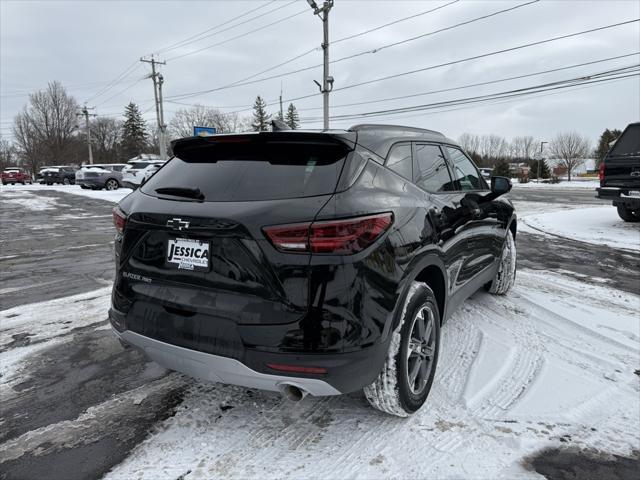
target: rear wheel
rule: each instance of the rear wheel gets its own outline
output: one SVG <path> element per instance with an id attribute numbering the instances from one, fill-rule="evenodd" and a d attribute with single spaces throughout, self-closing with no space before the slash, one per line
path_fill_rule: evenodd
<path id="1" fill-rule="evenodd" d="M 516 272 L 516 260 L 517 258 L 515 241 L 512 232 L 508 230 L 504 243 L 500 263 L 493 281 L 485 286 L 488 291 L 493 294 L 502 295 L 506 294 L 511 288 L 515 282 Z"/>
<path id="2" fill-rule="evenodd" d="M 70 185 L 71 183 L 69 179 L 68 178 L 64 178 L 63 183 L 65 185 Z"/>
<path id="3" fill-rule="evenodd" d="M 373 383 L 364 388 L 365 396 L 372 406 L 384 412 L 398 416 L 405 417 L 415 412 L 424 404 L 431 388 L 437 364 L 440 338 L 440 318 L 435 295 L 428 285 L 418 282 L 413 282 L 404 305 L 399 325 L 392 335 L 387 358 L 379 375 Z"/>
<path id="4" fill-rule="evenodd" d="M 617 205 L 617 211 L 620 218 L 626 222 L 636 222 L 640 221 L 640 211 L 634 212 L 630 209 L 624 205 Z"/>
<path id="5" fill-rule="evenodd" d="M 110 179 L 105 182 L 105 189 L 111 191 L 111 190 L 115 190 L 119 188 L 119 184 L 117 180 L 113 179 Z"/>

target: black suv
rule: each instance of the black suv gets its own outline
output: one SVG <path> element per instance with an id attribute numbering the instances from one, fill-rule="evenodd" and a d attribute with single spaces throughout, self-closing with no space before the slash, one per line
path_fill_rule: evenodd
<path id="1" fill-rule="evenodd" d="M 627 222 L 640 222 L 640 123 L 634 123 L 627 126 L 600 164 L 599 177 L 601 186 L 597 190 L 597 198 L 611 200 L 617 211 L 620 218 Z"/>
<path id="2" fill-rule="evenodd" d="M 114 330 L 124 344 L 136 346 L 161 365 L 206 380 L 277 391 L 296 401 L 306 395 L 335 395 L 363 389 L 374 407 L 403 417 L 419 409 L 428 395 L 436 368 L 442 322 L 470 295 L 482 287 L 495 294 L 505 294 L 514 282 L 516 220 L 512 203 L 498 196 L 511 190 L 508 178 L 494 177 L 490 189 L 474 164 L 458 145 L 437 132 L 398 126 L 362 125 L 343 130 L 319 132 L 281 131 L 188 138 L 173 141 L 174 156 L 147 183 L 121 201 L 114 211 L 116 234 L 116 276 L 109 315 Z"/>

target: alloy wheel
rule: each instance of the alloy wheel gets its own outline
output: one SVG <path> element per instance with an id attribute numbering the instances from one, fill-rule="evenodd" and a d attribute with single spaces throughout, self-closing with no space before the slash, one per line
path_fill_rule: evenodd
<path id="1" fill-rule="evenodd" d="M 434 317 L 431 305 L 424 305 L 418 311 L 414 317 L 412 322 L 410 338 L 407 344 L 406 361 L 406 370 L 409 387 L 411 391 L 414 395 L 420 395 L 424 390 L 427 384 L 433 365 L 435 351 L 436 331 L 434 327 Z"/>

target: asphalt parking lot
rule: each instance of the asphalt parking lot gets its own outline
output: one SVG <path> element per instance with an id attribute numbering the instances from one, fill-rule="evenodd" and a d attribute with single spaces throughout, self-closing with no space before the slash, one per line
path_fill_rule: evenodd
<path id="1" fill-rule="evenodd" d="M 17 196 L 1 197 L 0 214 L 2 251 L 0 258 L 1 310 L 15 312 L 22 306 L 59 299 L 68 303 L 68 311 L 83 309 L 82 322 L 76 323 L 74 316 L 45 318 L 57 323 L 49 337 L 41 338 L 27 330 L 3 339 L 2 348 L 6 351 L 23 351 L 56 336 L 61 341 L 22 359 L 20 374 L 3 385 L 2 418 L 0 433 L 0 479 L 39 478 L 99 478 L 128 457 L 134 448 L 157 430 L 162 422 L 173 415 L 182 402 L 185 392 L 200 388 L 191 380 L 162 369 L 132 350 L 125 350 L 116 342 L 107 326 L 105 302 L 108 297 L 108 287 L 113 277 L 111 203 L 52 190 L 37 192 L 39 209 Z M 640 253 L 558 237 L 521 232 L 517 238 L 519 268 L 542 272 L 561 272 L 566 276 L 596 285 L 606 282 L 608 287 L 631 294 L 640 295 Z M 514 190 L 509 196 L 517 204 L 531 204 L 602 205 L 590 191 L 560 191 Z M 631 458 L 628 470 L 606 470 L 606 458 L 602 472 L 624 479 L 639 463 Z M 561 454 L 547 478 L 564 478 Z M 358 394 L 345 401 L 364 407 Z M 273 405 L 280 397 L 266 395 L 261 399 Z M 223 416 L 226 404 L 222 400 L 217 407 Z M 544 457 L 535 461 L 546 469 Z M 329 420 L 316 417 L 320 425 Z M 230 396 L 235 398 L 239 393 L 232 390 Z"/>

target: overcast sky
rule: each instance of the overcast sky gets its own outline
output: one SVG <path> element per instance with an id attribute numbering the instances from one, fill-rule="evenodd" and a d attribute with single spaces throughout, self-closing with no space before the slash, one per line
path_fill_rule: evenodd
<path id="1" fill-rule="evenodd" d="M 24 1 L 0 0 L 0 134 L 10 138 L 12 119 L 25 105 L 29 92 L 45 87 L 48 81 L 60 80 L 80 103 L 88 100 L 100 115 L 119 116 L 129 100 L 137 103 L 152 126 L 155 122 L 152 81 L 144 78 L 151 67 L 136 60 L 155 51 L 168 64 L 160 68 L 164 77 L 166 98 L 191 92 L 217 88 L 251 76 L 321 45 L 322 25 L 304 0 L 250 1 Z M 476 96 L 542 84 L 640 63 L 640 55 L 490 85 L 355 106 L 341 105 L 433 91 L 544 71 L 640 51 L 639 22 L 340 91 L 340 87 L 580 31 L 640 18 L 640 1 L 565 1 L 541 1 L 467 25 L 330 65 L 336 91 L 331 94 L 332 115 L 353 114 Z M 547 140 L 559 131 L 576 130 L 595 140 L 604 128 L 623 128 L 627 123 L 640 120 L 640 79 L 636 76 L 622 80 L 524 97 L 511 101 L 365 119 L 331 121 L 331 127 L 341 128 L 361 122 L 403 124 L 439 130 L 456 139 L 462 132 L 500 134 L 505 136 L 530 135 Z M 515 6 L 527 1 L 459 1 L 438 10 L 331 46 L 331 60 L 367 51 Z M 330 16 L 330 37 L 332 41 L 444 5 L 449 1 L 336 1 Z M 178 100 L 218 107 L 227 112 L 250 108 L 257 94 L 270 102 L 277 101 L 282 86 L 284 100 L 318 92 L 313 80 L 321 80 L 321 67 L 297 74 Z M 318 96 L 295 101 L 306 128 L 321 128 L 322 98 Z M 262 76 L 268 76 L 322 63 L 320 48 Z M 161 50 L 208 30 L 206 37 L 171 50 Z M 165 102 L 167 120 L 183 105 Z M 125 71 L 125 76 L 99 96 L 94 95 Z M 221 27 L 216 26 L 261 6 L 258 10 Z M 232 38 L 257 29 L 261 30 L 238 39 Z"/>

